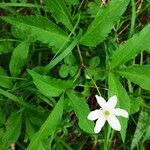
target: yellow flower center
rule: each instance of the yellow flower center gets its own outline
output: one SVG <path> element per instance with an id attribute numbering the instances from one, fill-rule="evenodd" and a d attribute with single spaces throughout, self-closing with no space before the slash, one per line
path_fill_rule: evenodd
<path id="1" fill-rule="evenodd" d="M 104 114 L 106 117 L 110 115 L 110 113 L 107 109 L 106 111 L 105 109 Z"/>

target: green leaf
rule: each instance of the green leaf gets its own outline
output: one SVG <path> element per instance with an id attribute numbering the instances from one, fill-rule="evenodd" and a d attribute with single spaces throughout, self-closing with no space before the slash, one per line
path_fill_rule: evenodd
<path id="1" fill-rule="evenodd" d="M 88 12 L 90 14 L 95 16 L 99 11 L 101 9 L 99 5 L 100 4 L 98 4 L 94 2 L 89 2 L 88 7 L 87 13 Z"/>
<path id="2" fill-rule="evenodd" d="M 76 64 L 75 66 L 71 66 L 69 72 L 70 76 L 72 77 L 76 74 L 78 70 L 78 66 Z"/>
<path id="3" fill-rule="evenodd" d="M 76 64 L 76 59 L 72 52 L 71 53 L 67 55 L 64 59 L 64 62 L 69 65 L 71 66 L 75 64 Z"/>
<path id="4" fill-rule="evenodd" d="M 93 57 L 92 57 L 89 62 L 89 65 L 92 67 L 97 67 L 100 63 L 100 58 L 97 56 Z"/>
<path id="5" fill-rule="evenodd" d="M 5 90 L 1 89 L 0 90 L 0 94 L 8 98 L 9 102 L 10 100 L 23 106 L 24 106 L 24 107 L 36 112 L 37 114 L 37 109 L 31 105 L 24 101 L 22 97 L 18 97 Z"/>
<path id="6" fill-rule="evenodd" d="M 59 70 L 59 74 L 62 78 L 66 78 L 68 76 L 69 72 L 69 66 L 68 66 L 64 64 L 62 65 L 61 66 Z"/>
<path id="7" fill-rule="evenodd" d="M 78 43 L 78 41 L 81 35 L 81 32 L 79 32 L 79 33 L 70 44 L 67 48 L 62 51 L 57 57 L 57 55 L 55 56 L 56 58 L 51 60 L 49 64 L 48 64 L 44 67 L 43 71 L 46 75 L 47 71 L 48 73 L 49 71 L 50 70 L 62 60 L 73 51 L 73 50 Z"/>
<path id="8" fill-rule="evenodd" d="M 56 19 L 56 20 L 61 22 L 70 30 L 72 30 L 73 26 L 72 24 L 71 17 L 70 13 L 67 8 L 64 0 L 47 0 L 46 3 L 46 5 L 49 11 L 53 14 Z"/>
<path id="9" fill-rule="evenodd" d="M 85 71 L 85 76 L 88 80 L 89 77 L 89 79 L 93 78 L 95 81 L 100 80 L 104 80 L 105 78 L 105 73 L 100 70 L 100 68 L 93 68 L 95 69 L 91 68 L 86 68 Z"/>
<path id="10" fill-rule="evenodd" d="M 113 0 L 109 2 L 108 6 L 107 6 L 98 12 L 95 18 L 91 24 L 89 26 L 86 32 L 83 36 L 80 41 L 81 44 L 88 46 L 95 46 L 102 42 L 111 30 L 115 24 L 121 16 L 126 9 L 127 6 L 129 2 L 129 0 Z"/>
<path id="11" fill-rule="evenodd" d="M 31 139 L 35 133 L 35 131 L 34 127 L 31 122 L 28 118 L 26 118 L 25 123 L 26 133 L 26 137 L 28 137 L 31 141 Z"/>
<path id="12" fill-rule="evenodd" d="M 90 111 L 88 106 L 85 100 L 81 95 L 79 96 L 72 91 L 68 90 L 70 91 L 67 91 L 67 94 L 70 100 L 72 106 L 76 115 L 79 120 L 79 125 L 82 130 L 88 133 L 94 133 L 94 123 L 88 120 L 87 117 Z"/>
<path id="13" fill-rule="evenodd" d="M 52 111 L 47 119 L 41 127 L 39 131 L 36 133 L 35 134 L 32 139 L 31 142 L 28 147 L 27 150 L 34 150 L 38 149 L 40 141 L 46 138 L 52 134 L 54 132 L 55 132 L 56 129 L 61 120 L 63 112 L 63 103 L 64 97 L 62 96 Z"/>
<path id="14" fill-rule="evenodd" d="M 36 40 L 41 41 L 43 43 L 50 44 L 48 45 L 53 46 L 57 48 L 63 47 L 61 46 L 65 44 L 64 43 L 68 41 L 68 38 L 64 31 L 63 31 L 59 28 L 53 23 L 49 20 L 44 17 L 40 16 L 20 16 L 16 17 L 1 17 L 2 19 L 20 29 L 30 36 Z"/>
<path id="15" fill-rule="evenodd" d="M 8 53 L 11 52 L 13 48 L 12 43 L 13 42 L 7 41 L 2 41 L 4 42 L 0 42 L 0 55 L 4 53 Z"/>
<path id="16" fill-rule="evenodd" d="M 131 150 L 132 150 L 136 147 L 138 146 L 139 148 L 142 143 L 143 141 L 144 143 L 143 138 L 144 138 L 147 131 L 150 126 L 150 119 L 149 115 L 150 115 L 148 112 L 144 111 L 145 112 L 141 112 L 139 117 L 138 124 L 137 124 L 133 139 L 131 145 Z"/>
<path id="17" fill-rule="evenodd" d="M 28 69 L 29 74 L 32 76 L 34 83 L 40 92 L 44 95 L 48 97 L 53 97 L 58 96 L 62 93 L 67 89 L 72 87 L 73 86 L 73 82 L 70 80 L 64 81 L 62 80 L 49 77 L 50 76 L 41 75 L 35 72 L 30 70 L 30 72 Z"/>
<path id="18" fill-rule="evenodd" d="M 132 96 L 130 98 L 130 115 L 136 113 L 140 110 L 140 106 L 141 98 L 139 97 L 136 98 Z"/>
<path id="19" fill-rule="evenodd" d="M 0 128 L 3 124 L 4 126 L 5 121 L 6 117 L 5 119 L 5 114 L 4 110 L 0 108 Z"/>
<path id="20" fill-rule="evenodd" d="M 14 49 L 12 56 L 10 60 L 10 64 L 9 65 L 10 71 L 12 76 L 18 76 L 20 73 L 23 66 L 24 68 L 24 66 L 27 62 L 28 55 L 29 49 L 29 43 L 26 41 L 25 41 L 21 43 Z"/>
<path id="21" fill-rule="evenodd" d="M 0 85 L 1 87 L 9 89 L 12 88 L 12 81 L 7 75 L 6 71 L 0 66 Z"/>
<path id="22" fill-rule="evenodd" d="M 122 76 L 135 83 L 136 84 L 137 84 L 142 87 L 142 88 L 146 90 L 150 90 L 150 65 L 145 65 L 141 66 L 139 65 L 136 65 L 132 66 L 124 68 L 117 70 L 117 74 L 118 73 Z"/>
<path id="23" fill-rule="evenodd" d="M 129 96 L 128 96 L 126 91 L 118 79 L 115 74 L 109 73 L 108 79 L 109 91 L 109 97 L 115 95 L 117 96 L 118 100 L 117 107 L 120 108 L 125 109 L 129 114 L 130 112 L 130 101 Z M 120 120 L 121 126 L 121 131 L 120 131 L 123 142 L 124 140 L 125 142 L 126 132 L 127 127 L 128 119 L 122 117 L 118 120 Z"/>
<path id="24" fill-rule="evenodd" d="M 116 50 L 113 55 L 111 59 L 112 59 L 110 63 L 110 67 L 113 68 L 114 68 L 129 61 L 131 59 L 135 57 L 136 57 L 137 54 L 148 48 L 150 48 L 150 35 L 149 37 L 150 33 L 150 24 L 148 25 L 140 32 L 136 34 L 131 38 L 125 42 L 126 43 L 122 45 L 117 49 Z"/>
<path id="25" fill-rule="evenodd" d="M 8 119 L 6 123 L 6 130 L 4 134 L 2 139 L 3 147 L 7 149 L 10 145 L 15 143 L 19 137 L 20 135 L 22 123 L 22 114 L 20 113 L 15 113 L 17 112 L 13 113 L 12 113 L 10 117 Z"/>

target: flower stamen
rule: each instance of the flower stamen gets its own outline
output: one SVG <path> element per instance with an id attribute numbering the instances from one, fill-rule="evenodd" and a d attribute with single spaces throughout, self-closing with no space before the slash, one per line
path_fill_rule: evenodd
<path id="1" fill-rule="evenodd" d="M 110 114 L 111 113 L 107 110 L 106 110 L 103 112 L 106 117 L 108 117 Z"/>

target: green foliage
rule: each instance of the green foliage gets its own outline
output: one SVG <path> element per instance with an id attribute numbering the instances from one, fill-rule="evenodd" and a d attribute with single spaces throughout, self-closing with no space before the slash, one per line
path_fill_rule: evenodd
<path id="1" fill-rule="evenodd" d="M 76 74 L 78 70 L 78 66 L 75 58 L 73 55 L 74 54 L 69 54 L 68 56 L 64 58 L 64 64 L 62 64 L 59 70 L 59 75 L 63 78 L 65 78 L 69 75 L 72 77 Z"/>
<path id="2" fill-rule="evenodd" d="M 62 60 L 73 51 L 73 50 L 77 44 L 78 43 L 78 39 L 80 36 L 80 32 L 79 34 L 71 43 L 67 48 L 54 59 L 51 60 L 49 64 L 48 64 L 44 67 L 44 71 L 42 72 L 46 73 L 50 71 L 48 70 L 50 70 Z"/>
<path id="3" fill-rule="evenodd" d="M 95 16 L 100 9 L 100 6 L 97 6 L 99 5 L 94 2 L 90 2 L 88 6 L 89 8 L 88 9 L 88 13 Z"/>
<path id="4" fill-rule="evenodd" d="M 4 53 L 8 53 L 12 51 L 13 47 L 11 42 L 7 41 L 3 41 L 5 42 L 0 42 L 0 55 Z"/>
<path id="5" fill-rule="evenodd" d="M 109 92 L 109 97 L 115 95 L 118 97 L 118 101 L 117 106 L 119 108 L 125 109 L 128 112 L 130 112 L 130 100 L 128 94 L 127 94 L 125 89 L 124 88 L 121 84 L 119 80 L 114 74 L 110 73 L 108 78 Z M 121 133 L 122 140 L 125 141 L 126 133 L 127 126 L 128 120 L 123 118 L 120 118 L 121 128 L 122 126 L 121 130 L 120 134 Z"/>
<path id="6" fill-rule="evenodd" d="M 135 2 L 135 0 L 96 0 L 92 1 L 84 0 L 42 0 L 38 1 L 34 0 L 30 1 L 24 0 L 13 0 L 6 2 L 3 0 L 0 4 L 0 27 L 0 96 L 0 150 L 14 149 L 45 150 L 63 150 L 100 149 L 133 149 L 146 150 L 150 143 L 150 123 L 149 118 L 150 92 L 150 51 L 150 28 L 148 12 L 150 4 L 148 0 Z M 121 126 L 121 131 L 117 132 L 111 130 L 107 123 L 97 136 L 94 132 L 95 121 L 91 121 L 87 119 L 89 112 L 100 108 L 99 107 L 96 100 L 95 95 L 100 95 L 107 99 L 112 95 L 116 95 L 118 99 L 116 107 L 124 109 L 130 114 L 128 119 L 118 116 Z"/>
<path id="7" fill-rule="evenodd" d="M 10 71 L 12 76 L 18 76 L 20 73 L 23 66 L 24 68 L 24 66 L 27 62 L 28 55 L 29 51 L 29 43 L 26 41 L 25 41 L 21 43 L 14 49 L 12 56 L 10 60 L 10 66 L 9 64 Z"/>
<path id="8" fill-rule="evenodd" d="M 19 137 L 21 132 L 22 120 L 22 113 L 18 112 L 13 112 L 15 113 L 12 113 L 10 117 L 8 119 L 6 123 L 6 130 L 3 135 L 2 142 L 2 146 L 4 150 L 8 148 L 10 145 L 15 143 Z"/>
<path id="9" fill-rule="evenodd" d="M 63 47 L 61 46 L 64 45 L 65 42 L 68 42 L 68 40 L 67 36 L 64 31 L 63 31 L 53 23 L 49 20 L 43 17 L 39 16 L 28 16 L 26 17 L 20 16 L 16 17 L 2 17 L 2 19 L 11 24 L 17 27 L 28 34 L 35 40 L 41 41 L 43 43 L 50 44 L 48 45 L 53 46 L 57 48 Z"/>
<path id="10" fill-rule="evenodd" d="M 129 2 L 129 0 L 123 1 L 125 0 L 114 0 L 109 3 L 107 7 L 101 10 L 102 9 L 100 9 L 92 23 L 89 26 L 87 30 L 83 36 L 80 40 L 80 43 L 87 46 L 93 46 L 93 47 L 97 45 L 103 41 L 111 30 L 115 24 L 121 16 L 126 9 L 127 6 Z"/>
<path id="11" fill-rule="evenodd" d="M 100 58 L 97 56 L 93 57 L 91 60 L 90 58 L 89 65 L 92 67 L 97 67 L 100 63 Z"/>
<path id="12" fill-rule="evenodd" d="M 59 71 L 59 75 L 63 78 L 66 78 L 68 76 L 69 72 L 69 67 L 68 66 L 63 64 L 63 66 L 62 64 Z"/>
<path id="13" fill-rule="evenodd" d="M 8 89 L 12 87 L 12 81 L 7 75 L 6 71 L 0 66 L 0 86 L 4 88 L 8 88 Z"/>
<path id="14" fill-rule="evenodd" d="M 149 130 L 150 126 L 150 123 L 149 112 L 143 111 L 145 112 L 141 112 L 139 117 L 138 124 L 137 124 L 133 139 L 131 145 L 131 150 L 132 150 L 136 147 L 138 147 L 139 149 L 140 145 L 141 145 L 145 142 L 143 141 L 149 140 L 150 134 Z M 147 138 L 143 138 L 145 137 L 145 134 Z"/>
<path id="15" fill-rule="evenodd" d="M 149 81 L 150 73 L 150 65 L 144 65 L 142 66 L 138 65 L 134 65 L 136 66 L 132 66 L 125 68 L 123 68 L 117 71 L 120 75 L 135 83 L 136 84 L 137 84 L 143 88 L 143 89 L 150 90 L 150 79 Z"/>
<path id="16" fill-rule="evenodd" d="M 73 111 L 74 110 L 76 115 L 79 120 L 79 125 L 81 129 L 88 133 L 93 133 L 93 127 L 94 129 L 93 125 L 95 125 L 90 121 L 87 119 L 87 115 L 89 114 L 89 108 L 84 98 L 80 96 L 79 96 L 72 91 L 67 91 L 67 94 L 71 102 L 71 106 L 73 107 Z"/>
<path id="17" fill-rule="evenodd" d="M 140 104 L 142 100 L 140 97 L 134 98 L 136 97 L 131 96 L 130 99 L 130 114 L 132 114 L 137 113 L 140 109 Z"/>
<path id="18" fill-rule="evenodd" d="M 43 138 L 44 139 L 48 137 L 49 136 L 53 134 L 51 133 L 54 133 L 58 124 L 60 123 L 62 117 L 63 109 L 63 102 L 64 98 L 62 95 L 60 99 L 53 110 L 48 117 L 44 123 L 41 127 L 39 131 L 36 133 L 35 134 L 32 139 L 30 144 L 27 149 L 30 150 L 34 150 L 39 148 L 39 144 L 41 144 Z"/>
<path id="19" fill-rule="evenodd" d="M 38 89 L 40 93 L 41 92 L 44 95 L 48 97 L 53 97 L 58 96 L 62 93 L 67 89 L 72 87 L 73 84 L 71 80 L 65 81 L 58 79 L 53 78 L 43 75 L 41 75 L 33 71 L 28 71 L 32 77 L 34 82 L 34 83 Z"/>
<path id="20" fill-rule="evenodd" d="M 46 5 L 49 11 L 53 14 L 56 19 L 56 20 L 61 22 L 70 30 L 72 30 L 73 26 L 72 24 L 71 17 L 70 13 L 67 8 L 64 0 L 53 0 L 49 1 L 46 1 Z"/>
<path id="21" fill-rule="evenodd" d="M 111 68 L 114 68 L 122 64 L 127 62 L 131 59 L 135 57 L 136 57 L 137 54 L 150 47 L 150 41 L 149 43 L 150 37 L 150 24 L 148 25 L 140 32 L 136 34 L 117 49 L 115 51 L 111 59 L 112 59 L 110 64 Z"/>

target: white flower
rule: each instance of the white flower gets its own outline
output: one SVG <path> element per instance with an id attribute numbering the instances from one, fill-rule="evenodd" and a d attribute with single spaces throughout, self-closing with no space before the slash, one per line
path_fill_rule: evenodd
<path id="1" fill-rule="evenodd" d="M 121 126 L 119 120 L 115 117 L 117 116 L 121 116 L 127 118 L 128 118 L 128 112 L 126 110 L 118 108 L 115 108 L 115 107 L 117 103 L 117 97 L 115 95 L 109 98 L 110 99 L 106 102 L 104 98 L 100 96 L 96 95 L 96 98 L 98 103 L 101 107 L 100 109 L 96 109 L 96 110 L 89 113 L 88 118 L 88 119 L 93 121 L 96 120 L 97 120 L 96 123 L 94 130 L 95 133 L 99 133 L 107 120 L 109 124 L 114 130 L 120 131 L 121 130 Z"/>

